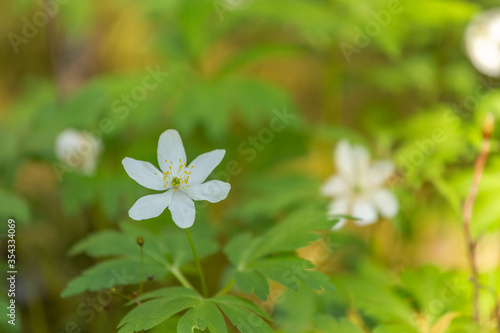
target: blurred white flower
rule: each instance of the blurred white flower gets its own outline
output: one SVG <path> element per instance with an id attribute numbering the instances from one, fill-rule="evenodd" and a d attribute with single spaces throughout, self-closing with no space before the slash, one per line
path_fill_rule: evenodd
<path id="1" fill-rule="evenodd" d="M 103 144 L 100 140 L 88 133 L 69 128 L 63 131 L 56 137 L 55 148 L 56 155 L 60 161 L 64 163 L 71 168 L 79 171 L 87 175 L 92 175 L 94 172 L 97 166 L 99 156 L 103 149 Z"/>
<path id="2" fill-rule="evenodd" d="M 332 218 L 336 215 L 349 215 L 360 219 L 353 222 L 361 226 L 371 224 L 377 221 L 379 212 L 382 217 L 392 218 L 397 214 L 399 207 L 397 199 L 391 192 L 384 187 L 388 178 L 394 171 L 394 165 L 389 161 L 377 161 L 371 164 L 368 151 L 364 147 L 357 145 L 351 146 L 347 141 L 342 140 L 337 145 L 334 155 L 334 163 L 337 170 L 337 174 L 329 178 L 322 187 L 323 195 L 333 198 L 328 210 L 328 214 Z M 347 220 L 342 218 L 331 230 L 338 230 L 344 226 Z"/>
<path id="3" fill-rule="evenodd" d="M 128 175 L 139 184 L 149 189 L 166 192 L 158 194 L 147 195 L 139 199 L 129 211 L 129 216 L 135 220 L 142 220 L 157 217 L 168 207 L 172 215 L 172 219 L 179 227 L 184 229 L 192 226 L 195 218 L 195 208 L 193 200 L 206 200 L 213 203 L 219 202 L 227 197 L 230 189 L 230 184 L 216 180 L 204 182 L 209 175 L 221 161 L 225 154 L 225 150 L 216 150 L 200 155 L 187 166 L 187 159 L 181 138 L 176 130 L 167 130 L 160 135 L 157 152 L 158 162 L 162 172 L 148 162 L 140 161 L 127 157 L 123 159 L 122 163 Z"/>
<path id="4" fill-rule="evenodd" d="M 482 73 L 493 77 L 500 76 L 500 9 L 493 9 L 481 13 L 470 22 L 465 33 L 465 44 L 467 53 L 474 66 Z"/>

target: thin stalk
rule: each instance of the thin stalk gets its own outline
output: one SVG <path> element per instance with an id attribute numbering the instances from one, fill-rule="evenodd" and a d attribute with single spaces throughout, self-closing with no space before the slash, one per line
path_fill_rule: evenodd
<path id="1" fill-rule="evenodd" d="M 232 279 L 216 294 L 216 298 L 217 296 L 221 296 L 227 294 L 231 289 L 235 283 L 235 281 L 236 280 Z"/>
<path id="2" fill-rule="evenodd" d="M 205 277 L 201 266 L 200 261 L 195 248 L 189 229 L 187 227 L 186 232 L 187 236 L 189 240 L 194 259 L 197 267 L 201 282 L 203 295 L 204 297 L 208 297 L 208 292 Z"/>
<path id="3" fill-rule="evenodd" d="M 143 291 L 144 277 L 144 273 L 143 265 L 144 267 L 143 258 L 143 248 L 141 245 L 140 250 L 140 261 L 141 259 L 140 268 L 140 280 L 139 291 L 139 295 L 142 295 Z"/>
<path id="4" fill-rule="evenodd" d="M 476 323 L 480 323 L 479 297 L 480 287 L 478 276 L 479 275 L 476 258 L 476 250 L 477 240 L 473 239 L 470 228 L 473 212 L 473 208 L 484 169 L 485 165 L 490 149 L 490 139 L 493 131 L 494 121 L 493 115 L 489 114 L 486 119 L 483 131 L 483 138 L 480 153 L 475 163 L 473 177 L 469 192 L 463 206 L 463 228 L 467 245 L 467 251 L 469 264 L 471 271 L 471 276 L 470 278 L 473 284 L 473 318 Z"/>
<path id="5" fill-rule="evenodd" d="M 169 267 L 170 271 L 176 278 L 181 284 L 183 286 L 187 288 L 195 290 L 195 289 L 179 270 L 175 267 Z"/>

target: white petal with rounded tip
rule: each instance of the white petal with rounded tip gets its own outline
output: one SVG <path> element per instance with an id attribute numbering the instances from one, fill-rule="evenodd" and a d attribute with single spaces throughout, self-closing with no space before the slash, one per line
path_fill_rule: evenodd
<path id="1" fill-rule="evenodd" d="M 361 219 L 359 220 L 353 220 L 357 225 L 362 226 L 371 224 L 377 221 L 377 212 L 375 207 L 372 203 L 365 200 L 355 200 L 353 207 L 352 216 Z"/>
<path id="2" fill-rule="evenodd" d="M 225 199 L 230 191 L 231 187 L 228 183 L 216 180 L 212 180 L 199 185 L 190 186 L 189 188 L 185 188 L 181 190 L 189 196 L 193 200 L 206 200 L 212 203 L 215 203 Z"/>
<path id="3" fill-rule="evenodd" d="M 182 140 L 179 134 L 176 130 L 169 129 L 162 133 L 159 139 L 157 152 L 158 158 L 158 162 L 161 169 L 165 172 L 169 171 L 169 166 L 172 166 L 172 169 L 176 171 L 179 169 L 179 165 L 187 162 L 186 155 L 183 145 Z"/>
<path id="4" fill-rule="evenodd" d="M 343 218 L 341 218 L 331 229 L 332 231 L 336 231 L 339 230 L 344 227 L 347 222 L 347 219 Z"/>
<path id="5" fill-rule="evenodd" d="M 342 139 L 337 145 L 334 154 L 334 163 L 337 169 L 338 173 L 350 176 L 353 172 L 354 167 L 353 154 L 352 149 L 348 141 Z"/>
<path id="6" fill-rule="evenodd" d="M 360 145 L 355 145 L 352 150 L 353 154 L 354 167 L 355 169 L 356 175 L 362 176 L 367 174 L 369 170 L 370 164 L 370 156 L 368 150 L 364 147 Z"/>
<path id="7" fill-rule="evenodd" d="M 140 198 L 135 203 L 129 211 L 129 215 L 132 219 L 137 220 L 142 220 L 156 217 L 160 215 L 167 207 L 171 203 L 172 197 L 172 191 L 169 191 L 159 194 L 148 195 Z"/>
<path id="8" fill-rule="evenodd" d="M 174 191 L 171 203 L 168 207 L 172 215 L 172 218 L 176 225 L 183 229 L 189 228 L 193 225 L 195 218 L 195 208 L 194 201 L 191 199 L 184 193 L 180 191 Z"/>
<path id="9" fill-rule="evenodd" d="M 329 219 L 336 219 L 335 215 L 347 215 L 348 213 L 349 202 L 345 199 L 340 199 L 331 202 L 328 208 L 328 213 Z M 344 218 L 340 218 L 339 222 L 334 226 L 333 226 L 331 230 L 337 230 L 341 229 L 346 223 L 348 221 Z"/>
<path id="10" fill-rule="evenodd" d="M 219 149 L 220 150 L 215 150 L 200 155 L 189 164 L 188 168 L 188 172 L 192 173 L 190 176 L 188 184 L 190 185 L 195 185 L 203 183 L 213 170 L 219 165 L 223 158 L 225 154 L 225 150 Z"/>
<path id="11" fill-rule="evenodd" d="M 372 185 L 376 186 L 380 186 L 384 184 L 395 171 L 395 167 L 393 163 L 389 161 L 377 161 L 372 164 L 369 172 L 370 174 L 370 181 Z"/>
<path id="12" fill-rule="evenodd" d="M 328 179 L 322 187 L 321 191 L 323 195 L 328 196 L 339 196 L 345 194 L 349 191 L 349 187 L 346 183 L 341 177 L 337 176 L 333 176 Z"/>
<path id="13" fill-rule="evenodd" d="M 137 160 L 127 157 L 122 160 L 122 163 L 128 175 L 139 184 L 147 188 L 155 190 L 165 190 L 163 178 L 162 173 L 155 167 L 151 163 Z"/>
<path id="14" fill-rule="evenodd" d="M 397 199 L 394 194 L 389 191 L 390 190 L 382 189 L 373 194 L 373 200 L 378 210 L 380 211 L 381 215 L 387 218 L 391 218 L 395 216 L 399 209 L 399 204 Z"/>

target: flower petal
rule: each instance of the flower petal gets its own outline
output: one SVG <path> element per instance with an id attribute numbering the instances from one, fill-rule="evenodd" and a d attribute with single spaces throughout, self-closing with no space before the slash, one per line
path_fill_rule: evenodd
<path id="1" fill-rule="evenodd" d="M 122 160 L 122 163 L 128 175 L 139 184 L 147 188 L 155 190 L 165 190 L 163 178 L 162 173 L 155 167 L 151 163 L 137 160 L 127 157 Z"/>
<path id="2" fill-rule="evenodd" d="M 395 167 L 393 163 L 384 159 L 383 161 L 377 161 L 373 163 L 369 171 L 370 175 L 370 182 L 375 186 L 380 186 L 384 184 L 395 171 Z"/>
<path id="3" fill-rule="evenodd" d="M 328 208 L 328 213 L 329 219 L 336 219 L 335 215 L 347 215 L 348 211 L 349 203 L 347 199 L 340 199 L 331 202 Z M 342 218 L 340 218 L 338 222 L 332 228 L 333 231 L 341 229 L 346 223 L 348 219 Z"/>
<path id="4" fill-rule="evenodd" d="M 191 162 L 188 168 L 193 168 L 188 170 L 192 173 L 189 179 L 189 185 L 195 185 L 203 183 L 209 175 L 222 160 L 225 154 L 225 150 L 219 149 L 220 150 L 215 150 L 200 155 L 195 159 Z"/>
<path id="5" fill-rule="evenodd" d="M 336 231 L 339 230 L 344 227 L 347 222 L 347 219 L 343 218 L 340 218 L 336 224 L 331 228 L 332 231 Z"/>
<path id="6" fill-rule="evenodd" d="M 129 215 L 132 219 L 137 220 L 142 220 L 156 217 L 160 215 L 167 207 L 171 203 L 172 197 L 172 191 L 169 191 L 159 194 L 148 195 L 140 198 L 135 203 L 129 211 Z"/>
<path id="7" fill-rule="evenodd" d="M 328 196 L 337 196 L 345 194 L 348 192 L 349 188 L 345 181 L 340 177 L 336 175 L 329 178 L 322 187 L 321 191 L 323 195 Z"/>
<path id="8" fill-rule="evenodd" d="M 368 150 L 364 147 L 360 145 L 356 145 L 354 146 L 353 147 L 353 155 L 355 172 L 357 172 L 357 175 L 364 175 L 368 173 L 370 165 L 370 156 Z"/>
<path id="9" fill-rule="evenodd" d="M 377 212 L 375 206 L 371 202 L 364 200 L 359 199 L 354 202 L 352 213 L 353 217 L 359 218 L 361 220 L 353 220 L 357 225 L 362 226 L 371 224 L 377 221 Z"/>
<path id="10" fill-rule="evenodd" d="M 191 187 L 187 188 L 181 190 L 188 195 L 192 200 L 206 200 L 212 203 L 215 203 L 225 199 L 229 192 L 231 187 L 229 183 L 224 182 L 216 180 L 212 180 L 199 185 L 189 186 Z"/>
<path id="11" fill-rule="evenodd" d="M 195 210 L 194 201 L 191 199 L 184 193 L 180 191 L 175 191 L 173 195 L 171 203 L 168 207 L 172 215 L 172 218 L 176 225 L 183 229 L 189 228 L 193 225 L 195 218 Z"/>
<path id="12" fill-rule="evenodd" d="M 395 216 L 399 209 L 399 204 L 397 199 L 393 193 L 386 189 L 381 189 L 373 194 L 373 200 L 378 210 L 380 211 L 381 215 L 387 218 L 391 218 Z"/>
<path id="13" fill-rule="evenodd" d="M 360 145 L 355 145 L 351 146 L 347 140 L 341 140 L 337 145 L 334 155 L 335 157 L 335 164 L 337 169 L 339 173 L 343 175 L 351 178 L 356 177 L 361 177 L 368 173 L 369 168 L 370 158 L 368 150 L 364 147 Z"/>
<path id="14" fill-rule="evenodd" d="M 158 162 L 161 169 L 165 172 L 169 171 L 169 166 L 171 166 L 173 170 L 178 170 L 180 165 L 187 162 L 186 154 L 183 145 L 182 140 L 178 132 L 175 130 L 170 129 L 163 132 L 160 137 L 159 140 L 157 152 L 158 158 Z"/>
<path id="15" fill-rule="evenodd" d="M 347 140 L 341 140 L 337 145 L 334 154 L 334 163 L 336 167 L 338 172 L 345 175 L 351 175 L 354 167 L 353 160 L 353 154 L 351 146 Z"/>

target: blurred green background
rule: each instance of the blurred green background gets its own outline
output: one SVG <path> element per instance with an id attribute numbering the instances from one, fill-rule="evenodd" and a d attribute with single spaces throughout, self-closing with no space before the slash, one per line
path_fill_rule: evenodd
<path id="1" fill-rule="evenodd" d="M 95 310 L 95 318 L 79 314 L 77 308 L 95 292 L 62 299 L 60 294 L 70 280 L 96 261 L 84 256 L 67 256 L 71 246 L 97 230 L 116 229 L 123 223 L 142 224 L 153 231 L 164 223 L 174 229 L 169 213 L 145 222 L 132 222 L 126 212 L 140 196 L 151 193 L 128 178 L 120 162 L 125 156 L 156 163 L 157 140 L 163 131 L 172 127 L 180 132 L 190 160 L 201 153 L 218 148 L 227 149 L 226 157 L 211 177 L 230 182 L 233 187 L 227 200 L 213 206 L 199 203 L 196 224 L 208 226 L 221 244 L 231 235 L 247 230 L 257 234 L 278 223 L 287 213 L 313 206 L 326 207 L 327 200 L 319 195 L 320 185 L 333 173 L 332 152 L 339 138 L 366 145 L 374 158 L 393 160 L 399 169 L 391 187 L 401 203 L 398 216 L 361 229 L 352 225 L 329 236 L 334 250 L 320 268 L 331 275 L 338 292 L 318 300 L 310 290 L 292 293 L 274 309 L 277 332 L 348 332 L 346 320 L 368 332 L 479 332 L 470 322 L 470 286 L 461 222 L 461 205 L 467 193 L 481 140 L 481 126 L 488 111 L 500 117 L 500 81 L 479 74 L 464 52 L 464 29 L 474 15 L 495 5 L 497 1 L 435 0 L 410 1 L 360 0 L 176 0 L 36 1 L 1 1 L 0 96 L 0 254 L 5 262 L 7 219 L 12 216 L 17 221 L 18 325 L 14 328 L 0 321 L 0 330 L 7 332 L 112 332 L 126 311 L 119 299 Z M 500 131 L 496 131 L 477 200 L 472 225 L 474 236 L 482 235 L 477 252 L 482 279 L 500 290 L 500 206 L 497 202 L 500 183 Z M 57 159 L 55 148 L 56 137 L 68 127 L 98 136 L 103 146 L 94 173 L 87 175 Z M 204 262 L 214 287 L 226 259 L 218 252 Z M 493 298 L 485 291 L 482 298 L 486 332 L 494 332 Z M 337 324 L 325 320 L 313 328 L 311 317 L 322 312 L 340 318 Z M 448 291 L 450 282 L 459 290 L 452 300 L 433 305 Z M 285 115 L 284 127 L 268 136 L 272 121 Z M 436 129 L 445 135 L 439 143 L 432 139 Z M 6 302 L 6 292 L 1 292 L 0 305 Z"/>

